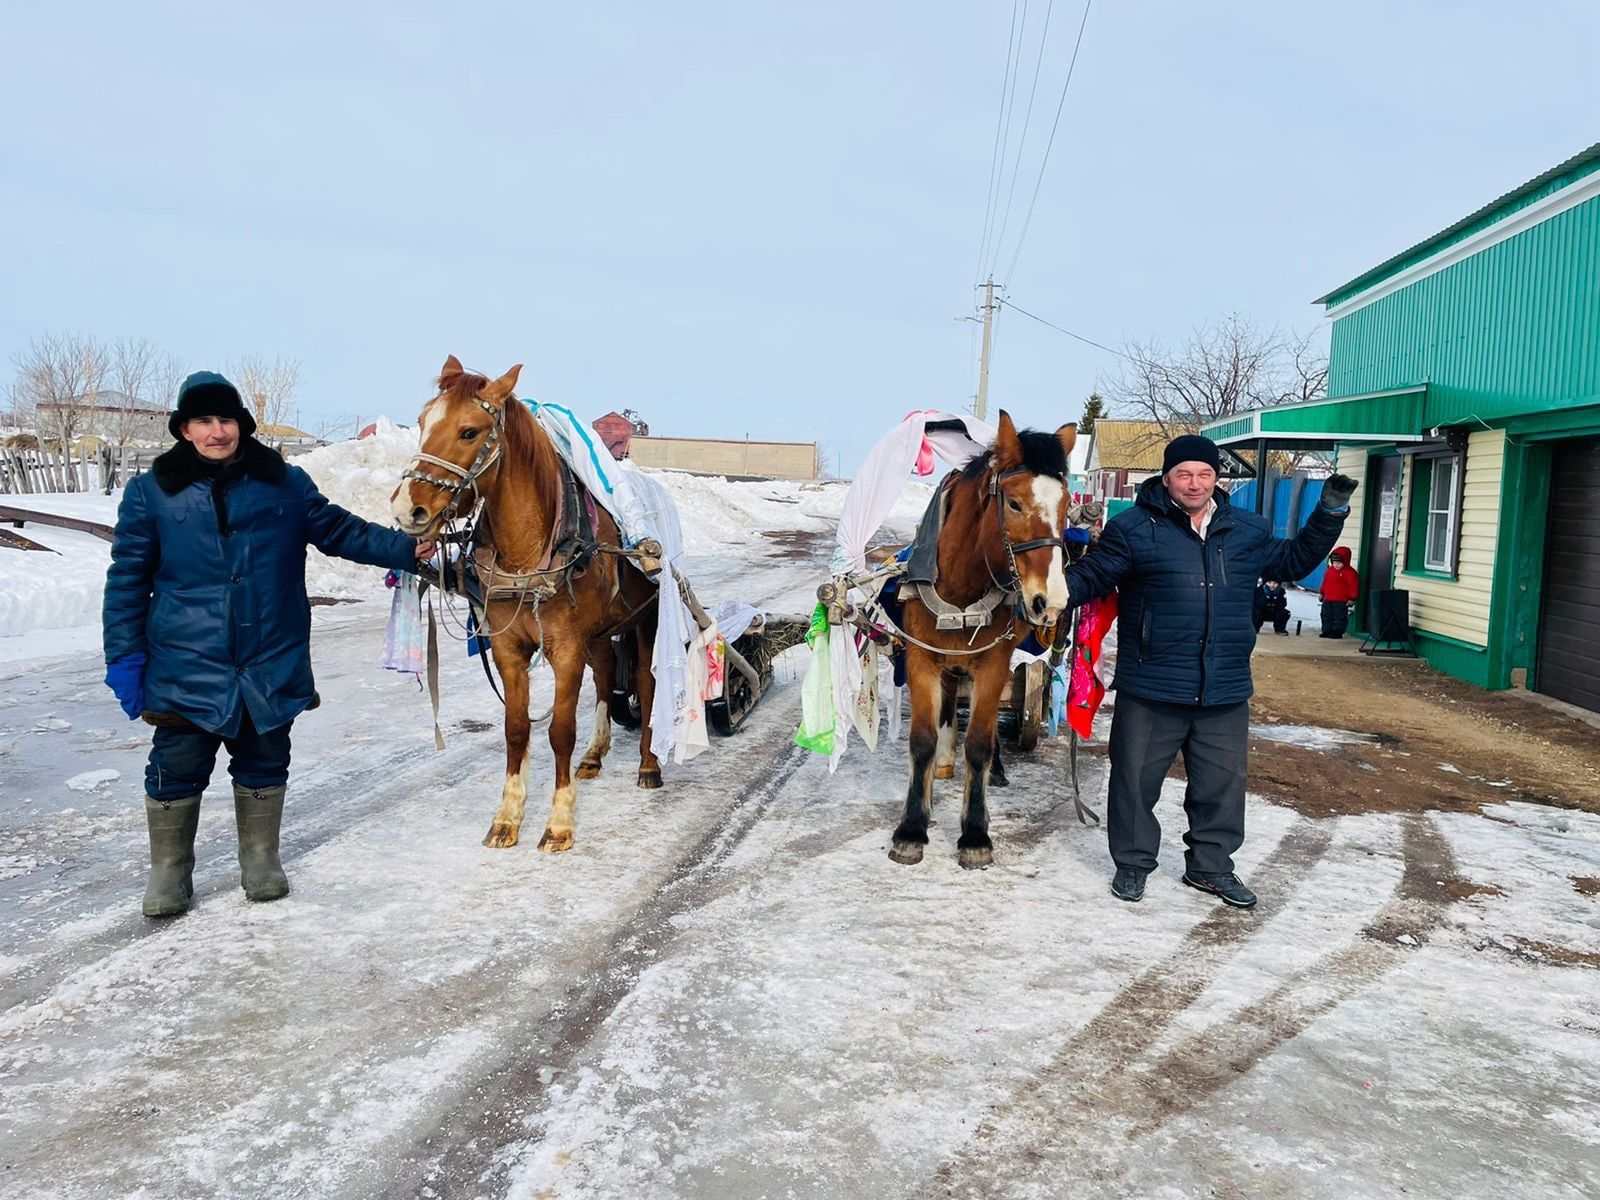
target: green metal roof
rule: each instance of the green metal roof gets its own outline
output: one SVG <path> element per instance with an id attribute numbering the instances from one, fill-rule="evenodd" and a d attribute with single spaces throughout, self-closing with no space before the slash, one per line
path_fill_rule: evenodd
<path id="1" fill-rule="evenodd" d="M 1600 169 L 1600 143 L 1597 143 L 1497 199 L 1461 220 L 1318 298 L 1313 303 L 1330 306 L 1343 302 L 1449 246 L 1465 239 L 1555 192 Z"/>
<path id="2" fill-rule="evenodd" d="M 1426 383 L 1387 391 L 1254 409 L 1208 423 L 1199 431 L 1222 447 L 1247 447 L 1259 441 L 1294 443 L 1303 447 L 1328 444 L 1359 442 L 1406 442 L 1422 440 L 1427 387 Z"/>

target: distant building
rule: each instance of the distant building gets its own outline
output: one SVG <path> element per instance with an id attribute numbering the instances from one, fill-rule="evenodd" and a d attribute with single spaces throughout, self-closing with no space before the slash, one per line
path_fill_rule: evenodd
<path id="1" fill-rule="evenodd" d="M 629 444 L 636 432 L 634 422 L 629 418 L 617 412 L 613 411 L 591 422 L 592 426 L 600 435 L 602 440 L 613 456 L 619 460 L 629 457 Z"/>
<path id="2" fill-rule="evenodd" d="M 819 463 L 816 443 L 763 442 L 759 441 L 653 437 L 634 435 L 629 442 L 629 455 L 638 466 L 701 474 L 751 478 L 814 479 L 818 477 Z"/>
<path id="3" fill-rule="evenodd" d="M 35 410 L 38 429 L 48 437 L 70 423 L 76 436 L 92 435 L 113 443 L 164 442 L 170 440 L 167 424 L 169 411 L 165 405 L 128 396 L 120 391 L 104 390 L 92 394 L 79 396 L 65 402 L 46 401 L 38 403 Z"/>

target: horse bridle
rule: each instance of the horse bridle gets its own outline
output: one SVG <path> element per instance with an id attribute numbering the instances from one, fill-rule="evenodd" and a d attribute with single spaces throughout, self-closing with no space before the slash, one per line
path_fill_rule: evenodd
<path id="1" fill-rule="evenodd" d="M 1006 532 L 1004 511 L 997 513 L 1002 542 L 1005 549 L 1010 576 L 1009 590 L 1013 590 L 1021 581 L 1016 559 L 1017 554 L 1045 548 L 1061 548 L 1065 557 L 1065 534 L 1052 538 L 1033 539 L 1019 543 L 1013 543 Z M 1018 467 L 1001 472 L 991 470 L 989 491 L 990 497 L 998 497 L 1000 493 L 1000 484 L 1003 479 L 1019 474 L 1037 474 L 1022 467 Z"/>
<path id="2" fill-rule="evenodd" d="M 504 408 L 497 408 L 478 396 L 472 396 L 471 400 L 491 416 L 492 424 L 473 461 L 467 468 L 419 451 L 412 461 L 412 466 L 402 472 L 401 480 L 416 480 L 451 492 L 451 500 L 441 515 L 447 519 L 454 515 L 464 493 L 470 490 L 477 496 L 477 480 L 498 460 L 501 450 L 501 436 Z M 458 479 L 443 478 L 418 469 L 424 464 L 439 467 L 455 475 Z M 513 403 L 514 397 L 507 397 L 504 403 Z"/>

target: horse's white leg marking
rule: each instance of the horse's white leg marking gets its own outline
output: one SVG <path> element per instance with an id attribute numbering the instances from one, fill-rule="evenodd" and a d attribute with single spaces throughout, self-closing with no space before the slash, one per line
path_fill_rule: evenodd
<path id="1" fill-rule="evenodd" d="M 526 796 L 526 777 L 527 761 L 526 756 L 518 772 L 506 775 L 503 787 L 501 805 L 495 817 L 496 823 L 506 823 L 514 829 L 519 829 L 524 819 Z"/>
<path id="2" fill-rule="evenodd" d="M 937 733 L 937 745 L 935 759 L 935 778 L 942 779 L 953 778 L 956 753 L 956 727 L 953 719 L 948 725 L 941 720 Z"/>
<path id="3" fill-rule="evenodd" d="M 609 714 L 609 698 L 602 698 L 597 701 L 591 740 L 583 756 L 583 761 L 598 763 L 612 749 L 611 725 Z"/>

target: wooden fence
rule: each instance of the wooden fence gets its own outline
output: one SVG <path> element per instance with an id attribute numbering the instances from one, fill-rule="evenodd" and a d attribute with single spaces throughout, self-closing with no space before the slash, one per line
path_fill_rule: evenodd
<path id="1" fill-rule="evenodd" d="M 0 494 L 95 492 L 108 494 L 134 476 L 145 472 L 163 449 L 136 447 L 103 447 L 96 451 L 79 451 L 42 449 L 32 450 L 0 449 Z"/>
<path id="2" fill-rule="evenodd" d="M 22 450 L 0 448 L 0 495 L 37 493 L 94 492 L 109 494 L 133 478 L 148 471 L 155 459 L 171 447 L 103 446 L 98 451 Z M 314 441 L 269 443 L 287 459 L 318 449 L 322 443 Z"/>

